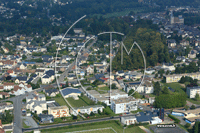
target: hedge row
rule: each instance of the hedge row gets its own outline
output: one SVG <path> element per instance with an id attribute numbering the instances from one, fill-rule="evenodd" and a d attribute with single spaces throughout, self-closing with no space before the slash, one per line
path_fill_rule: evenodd
<path id="1" fill-rule="evenodd" d="M 180 120 L 174 116 L 170 114 L 168 116 L 172 119 L 173 119 L 175 123 L 180 123 Z"/>

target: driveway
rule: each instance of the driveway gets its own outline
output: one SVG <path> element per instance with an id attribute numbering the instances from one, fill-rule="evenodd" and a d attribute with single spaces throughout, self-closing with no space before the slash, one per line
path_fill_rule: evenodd
<path id="1" fill-rule="evenodd" d="M 33 128 L 38 127 L 38 125 L 33 119 L 31 116 L 23 116 L 22 119 L 26 119 L 24 121 L 27 126 L 31 126 Z"/>

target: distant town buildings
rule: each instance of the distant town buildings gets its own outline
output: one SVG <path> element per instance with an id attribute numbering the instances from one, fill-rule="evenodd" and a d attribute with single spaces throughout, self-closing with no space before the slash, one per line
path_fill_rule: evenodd
<path id="1" fill-rule="evenodd" d="M 200 73 L 198 72 L 194 73 L 190 73 L 178 74 L 167 75 L 165 76 L 166 78 L 166 83 L 179 82 L 179 80 L 180 80 L 182 76 L 186 76 L 190 77 L 194 79 L 200 80 Z"/>

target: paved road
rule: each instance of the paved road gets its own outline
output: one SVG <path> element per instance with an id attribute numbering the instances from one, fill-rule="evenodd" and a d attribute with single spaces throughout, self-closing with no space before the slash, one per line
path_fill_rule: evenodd
<path id="1" fill-rule="evenodd" d="M 64 80 L 68 74 L 68 73 L 76 63 L 76 61 L 74 61 L 74 62 L 69 65 L 69 66 L 65 71 L 65 72 L 60 75 L 58 79 L 58 83 L 60 83 L 64 81 Z M 89 46 L 85 49 L 84 50 L 83 54 L 84 52 L 85 54 L 85 51 L 89 50 L 89 48 L 96 42 L 96 38 L 94 41 L 93 39 L 93 43 L 92 41 Z M 77 62 L 79 59 L 78 57 Z M 80 57 L 80 56 L 79 55 L 79 57 Z"/>
<path id="2" fill-rule="evenodd" d="M 24 131 L 22 132 L 29 131 L 40 129 L 48 129 L 53 128 L 66 126 L 73 125 L 77 125 L 89 123 L 98 122 L 112 120 L 117 120 L 121 117 L 119 116 L 115 116 L 117 117 L 111 118 L 110 117 L 97 119 L 92 120 L 88 120 L 75 122 L 67 123 L 57 124 L 44 126 L 40 126 L 37 128 L 28 128 L 24 129 L 23 127 L 22 131 Z"/>
<path id="3" fill-rule="evenodd" d="M 21 110 L 22 106 L 22 99 L 24 98 L 24 94 L 23 96 L 19 96 L 15 98 L 13 98 L 15 99 L 11 101 L 13 101 L 14 109 L 14 127 L 13 132 L 16 133 L 22 133 L 22 122 L 21 118 L 22 114 Z"/>
<path id="4" fill-rule="evenodd" d="M 10 100 L 8 101 L 13 101 L 14 111 L 14 122 L 13 120 L 14 125 L 13 125 L 14 127 L 13 132 L 16 133 L 22 133 L 22 113 L 21 109 L 22 107 L 22 103 L 23 97 L 24 99 L 27 94 L 23 94 L 25 95 L 22 95 L 14 97 L 8 99 L 2 100 L 0 102 L 4 102 Z M 43 90 L 40 88 L 35 90 L 34 90 L 28 94 L 35 92 L 33 91 L 38 91 L 36 92 Z"/>
<path id="5" fill-rule="evenodd" d="M 200 108 L 200 105 L 191 103 L 192 102 L 186 101 L 188 106 L 191 107 L 193 105 L 195 105 L 196 108 Z"/>

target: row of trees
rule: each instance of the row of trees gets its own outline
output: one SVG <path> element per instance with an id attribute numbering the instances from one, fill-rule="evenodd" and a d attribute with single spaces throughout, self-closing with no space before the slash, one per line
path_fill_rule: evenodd
<path id="1" fill-rule="evenodd" d="M 14 117 L 12 116 L 14 115 L 10 114 L 10 111 L 4 111 L 6 112 L 2 114 L 1 117 L 2 124 L 7 124 L 12 122 Z"/>
<path id="2" fill-rule="evenodd" d="M 183 73 L 187 73 L 198 72 L 198 67 L 195 62 L 192 62 L 188 65 L 183 64 L 183 65 L 181 68 L 180 65 L 177 66 L 175 70 L 175 73 L 178 74 Z"/>
<path id="3" fill-rule="evenodd" d="M 158 108 L 165 108 L 167 109 L 172 108 L 181 107 L 185 106 L 187 97 L 185 94 L 181 94 L 181 93 L 176 92 L 172 94 L 162 94 L 160 95 L 155 97 L 155 99 L 154 106 Z"/>

